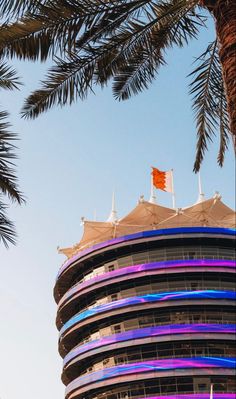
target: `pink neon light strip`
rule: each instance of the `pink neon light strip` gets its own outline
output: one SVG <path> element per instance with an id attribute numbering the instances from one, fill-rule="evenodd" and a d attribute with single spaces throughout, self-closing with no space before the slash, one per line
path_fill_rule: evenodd
<path id="1" fill-rule="evenodd" d="M 210 260 L 197 259 L 193 260 L 189 260 L 167 261 L 157 262 L 135 265 L 119 269 L 109 272 L 102 274 L 82 283 L 78 283 L 71 288 L 61 299 L 58 305 L 59 307 L 69 298 L 80 291 L 87 287 L 96 283 L 109 280 L 110 281 L 117 277 L 125 276 L 129 274 L 136 274 L 134 273 L 156 270 L 161 270 L 181 268 L 191 267 L 195 267 L 197 271 L 203 267 L 211 267 L 216 269 L 220 267 L 225 267 L 230 269 L 235 270 L 236 266 L 235 261 L 229 260 Z"/>
<path id="2" fill-rule="evenodd" d="M 202 333 L 227 334 L 236 334 L 236 324 L 183 324 L 175 325 L 169 325 L 153 327 L 142 328 L 128 331 L 122 333 L 116 334 L 92 341 L 83 345 L 78 346 L 71 350 L 68 354 L 64 359 L 64 367 L 71 360 L 84 353 L 90 351 L 94 349 L 99 348 L 121 342 L 132 340 L 141 339 L 149 337 L 155 337 L 169 335 L 173 335 Z"/>
<path id="3" fill-rule="evenodd" d="M 191 394 L 179 394 L 164 396 L 157 396 L 151 397 L 137 398 L 140 399 L 209 399 L 209 393 L 203 393 L 197 394 L 199 393 L 195 393 Z M 214 393 L 214 399 L 236 399 L 236 394 L 234 393 Z"/>

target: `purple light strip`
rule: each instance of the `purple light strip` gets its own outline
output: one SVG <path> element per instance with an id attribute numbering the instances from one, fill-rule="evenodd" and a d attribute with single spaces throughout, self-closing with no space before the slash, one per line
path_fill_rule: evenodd
<path id="1" fill-rule="evenodd" d="M 140 399 L 209 399 L 210 397 L 209 393 L 194 393 L 190 394 L 179 394 L 164 396 L 159 396 L 149 397 L 137 398 Z M 236 394 L 234 393 L 214 393 L 214 399 L 236 399 Z"/>
<path id="2" fill-rule="evenodd" d="M 222 324 L 223 325 L 215 324 L 180 324 L 178 325 L 169 325 L 154 327 L 150 327 L 139 329 L 127 331 L 122 333 L 116 334 L 92 341 L 83 345 L 77 346 L 70 351 L 65 357 L 63 363 L 65 367 L 71 360 L 75 358 L 79 355 L 92 350 L 98 348 L 116 343 L 121 342 L 149 337 L 154 337 L 167 335 L 180 334 L 208 333 L 235 334 L 236 330 L 236 325 Z"/>
<path id="3" fill-rule="evenodd" d="M 236 300 L 236 293 L 233 291 L 219 290 L 197 290 L 195 291 L 178 291 L 148 294 L 140 296 L 136 296 L 122 299 L 112 302 L 107 303 L 87 309 L 75 315 L 64 324 L 60 331 L 60 337 L 66 330 L 75 325 L 79 322 L 83 320 L 91 317 L 95 315 L 113 310 L 145 303 L 180 300 L 191 299 L 197 300 L 198 299 L 221 299 Z"/>
<path id="4" fill-rule="evenodd" d="M 77 378 L 69 384 L 66 389 L 66 394 L 75 389 L 94 382 L 101 382 L 104 380 L 115 377 L 119 377 L 125 375 L 149 372 L 159 372 L 169 370 L 180 369 L 205 368 L 203 369 L 222 368 L 227 368 L 234 369 L 236 365 L 236 359 L 232 358 L 200 357 L 193 358 L 171 359 L 166 359 L 121 365 L 114 367 L 100 370 Z"/>
<path id="5" fill-rule="evenodd" d="M 119 269 L 109 272 L 100 275 L 83 282 L 75 285 L 68 291 L 64 295 L 59 302 L 58 306 L 60 307 L 66 300 L 83 289 L 96 283 L 109 280 L 110 281 L 116 277 L 127 276 L 125 275 L 136 273 L 143 271 L 160 270 L 170 269 L 174 268 L 197 267 L 195 268 L 210 267 L 215 268 L 222 267 L 226 267 L 232 269 L 236 269 L 236 262 L 231 260 L 216 260 L 196 259 L 194 260 L 183 260 L 169 261 L 155 262 L 135 265 Z"/>
<path id="6" fill-rule="evenodd" d="M 187 227 L 185 228 L 177 228 L 163 229 L 147 231 L 140 232 L 116 238 L 91 246 L 81 251 L 66 261 L 59 270 L 57 278 L 74 262 L 84 256 L 98 249 L 100 249 L 124 242 L 136 239 L 157 236 L 165 235 L 182 234 L 200 233 L 207 234 L 222 234 L 226 235 L 235 236 L 235 230 L 233 229 L 222 228 L 200 227 Z"/>

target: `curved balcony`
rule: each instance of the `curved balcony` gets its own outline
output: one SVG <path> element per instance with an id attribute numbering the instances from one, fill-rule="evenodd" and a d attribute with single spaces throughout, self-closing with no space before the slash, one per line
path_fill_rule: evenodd
<path id="1" fill-rule="evenodd" d="M 175 375 L 192 375 L 196 374 L 201 375 L 209 372 L 212 374 L 222 373 L 233 376 L 236 364 L 236 360 L 231 358 L 223 358 L 197 357 L 195 358 L 167 359 L 128 364 L 105 369 L 77 378 L 68 385 L 66 389 L 66 398 L 75 398 L 86 391 L 106 385 L 118 384 L 126 382 L 130 380 L 148 378 L 155 378 L 163 376 L 173 375 L 173 370 L 175 370 Z"/>
<path id="2" fill-rule="evenodd" d="M 109 285 L 135 278 L 141 278 L 145 276 L 174 273 L 183 273 L 206 272 L 228 272 L 235 273 L 236 265 L 234 260 L 221 260 L 196 259 L 192 260 L 182 260 L 174 261 L 156 262 L 131 266 L 108 272 L 92 278 L 86 281 L 77 283 L 65 293 L 58 303 L 58 311 L 72 300 L 82 295 L 88 294 L 90 291 Z"/>
<path id="3" fill-rule="evenodd" d="M 102 254 L 103 258 L 109 252 L 114 255 L 114 250 L 118 251 L 127 246 L 143 246 L 146 242 L 150 243 L 155 241 L 157 246 L 159 244 L 173 245 L 174 241 L 186 243 L 187 239 L 194 240 L 204 240 L 208 239 L 212 241 L 217 237 L 233 246 L 231 242 L 235 237 L 235 231 L 232 229 L 204 227 L 189 227 L 184 228 L 175 228 L 146 231 L 112 239 L 90 247 L 73 256 L 64 263 L 59 271 L 54 290 L 55 301 L 58 302 L 65 292 L 65 288 L 74 277 L 74 273 L 88 260 L 92 257 L 96 255 Z"/>
<path id="4" fill-rule="evenodd" d="M 133 346 L 142 344 L 167 341 L 175 340 L 198 339 L 211 339 L 212 336 L 215 339 L 228 339 L 235 340 L 236 325 L 232 324 L 233 325 L 205 324 L 177 324 L 175 325 L 170 325 L 154 327 L 142 328 L 136 330 L 132 330 L 119 334 L 115 334 L 80 345 L 77 346 L 70 351 L 65 357 L 63 361 L 63 367 L 66 368 L 70 366 L 70 364 L 88 357 L 93 356 L 102 350 L 102 353 L 131 345 Z"/>
<path id="5" fill-rule="evenodd" d="M 224 300 L 235 301 L 236 297 L 235 292 L 231 291 L 200 290 L 198 291 L 187 291 L 167 292 L 154 294 L 150 294 L 139 296 L 127 298 L 93 307 L 73 316 L 71 319 L 64 324 L 60 331 L 60 337 L 62 337 L 65 332 L 80 322 L 84 320 L 100 314 L 105 314 L 116 309 L 128 308 L 129 311 L 137 305 L 145 303 L 160 303 L 172 301 L 177 301 L 190 299 L 201 300 L 199 299 L 208 300 L 213 300 L 215 304 L 220 300 Z"/>

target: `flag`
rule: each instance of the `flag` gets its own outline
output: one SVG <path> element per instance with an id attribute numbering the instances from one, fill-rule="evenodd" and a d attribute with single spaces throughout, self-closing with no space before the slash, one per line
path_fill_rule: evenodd
<path id="1" fill-rule="evenodd" d="M 168 192 L 173 193 L 173 184 L 172 171 L 160 171 L 159 169 L 152 167 L 152 171 L 151 173 L 153 177 L 152 182 L 153 182 L 153 186 L 157 188 L 158 189 Z"/>

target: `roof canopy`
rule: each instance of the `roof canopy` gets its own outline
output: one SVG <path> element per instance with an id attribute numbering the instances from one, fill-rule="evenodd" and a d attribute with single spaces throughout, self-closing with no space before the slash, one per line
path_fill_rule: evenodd
<path id="1" fill-rule="evenodd" d="M 82 238 L 79 243 L 70 248 L 60 248 L 58 253 L 62 253 L 69 258 L 85 248 L 110 239 L 126 235 L 143 231 L 179 227 L 211 227 L 236 228 L 236 215 L 235 211 L 225 205 L 221 200 L 221 198 L 217 193 L 213 198 L 197 203 L 192 206 L 185 208 L 180 208 L 176 210 L 145 201 L 141 201 L 128 215 L 118 220 L 114 221 L 99 222 L 95 221 L 84 221 L 84 230 Z"/>

